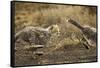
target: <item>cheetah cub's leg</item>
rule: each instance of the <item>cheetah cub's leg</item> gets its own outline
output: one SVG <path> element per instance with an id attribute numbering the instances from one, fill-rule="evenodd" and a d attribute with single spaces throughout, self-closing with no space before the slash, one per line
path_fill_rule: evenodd
<path id="1" fill-rule="evenodd" d="M 86 48 L 86 49 L 90 49 L 91 44 L 92 45 L 90 41 L 86 38 L 87 37 L 83 35 L 83 40 L 82 38 L 83 44 Z"/>

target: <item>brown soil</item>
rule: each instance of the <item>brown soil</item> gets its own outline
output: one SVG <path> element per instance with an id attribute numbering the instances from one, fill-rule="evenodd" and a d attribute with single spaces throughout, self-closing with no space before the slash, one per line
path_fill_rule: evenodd
<path id="1" fill-rule="evenodd" d="M 20 66 L 35 65 L 40 65 L 55 64 L 62 64 L 73 63 L 77 63 L 81 62 L 79 63 L 84 62 L 96 62 L 97 61 L 96 48 L 92 47 L 90 49 L 86 49 L 83 45 L 66 45 L 62 47 L 51 52 L 47 51 L 43 53 L 45 54 L 39 54 L 41 55 L 37 54 L 39 55 L 34 54 L 34 51 L 30 50 L 32 51 L 26 50 L 21 50 L 23 49 L 19 50 L 16 50 L 15 55 L 15 62 L 16 66 Z M 42 48 L 36 51 L 42 50 L 41 51 L 45 48 Z"/>

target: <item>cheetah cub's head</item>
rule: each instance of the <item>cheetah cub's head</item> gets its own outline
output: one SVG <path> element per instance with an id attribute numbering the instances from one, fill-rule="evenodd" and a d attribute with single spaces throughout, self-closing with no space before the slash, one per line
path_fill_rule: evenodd
<path id="1" fill-rule="evenodd" d="M 56 24 L 57 25 L 52 25 L 47 28 L 47 29 L 49 32 L 50 33 L 53 35 L 61 36 L 60 35 L 60 30 L 58 25 Z"/>

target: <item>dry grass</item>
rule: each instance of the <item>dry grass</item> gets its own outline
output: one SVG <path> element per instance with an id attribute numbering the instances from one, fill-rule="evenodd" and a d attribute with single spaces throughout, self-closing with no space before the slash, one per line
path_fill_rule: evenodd
<path id="1" fill-rule="evenodd" d="M 58 37 L 54 37 L 48 42 L 47 46 L 49 46 L 49 47 L 42 49 L 40 49 L 41 52 L 41 50 L 43 51 L 47 54 L 43 56 L 45 56 L 49 56 L 49 55 L 53 57 L 55 57 L 55 53 L 54 55 L 53 53 L 55 50 L 57 54 L 58 53 L 60 48 L 60 51 L 62 52 L 64 50 L 66 49 L 69 52 L 67 53 L 64 51 L 65 53 L 60 53 L 62 54 L 60 55 L 65 55 L 66 57 L 66 54 L 69 54 L 68 58 L 69 57 L 71 57 L 71 55 L 73 60 L 75 55 L 76 54 L 77 56 L 75 57 L 79 56 L 77 57 L 84 55 L 84 56 L 86 55 L 85 53 L 78 56 L 76 53 L 79 52 L 77 53 L 81 53 L 85 52 L 89 54 L 89 53 L 88 51 L 84 51 L 84 47 L 79 45 L 82 45 L 80 44 L 79 43 L 79 39 L 77 37 L 78 35 L 80 39 L 82 38 L 81 33 L 77 28 L 70 24 L 71 23 L 66 22 L 65 17 L 66 19 L 68 18 L 72 18 L 76 20 L 77 22 L 78 20 L 80 24 L 84 25 L 88 25 L 94 27 L 96 27 L 96 7 L 90 6 L 91 7 L 81 6 L 64 5 L 47 4 L 28 3 L 24 3 L 16 2 L 15 9 L 16 10 L 15 13 L 15 32 L 17 32 L 25 27 L 32 25 L 30 26 L 36 26 L 45 28 L 53 24 L 55 24 L 59 25 L 60 30 L 61 34 L 59 38 Z M 77 60 L 74 61 L 70 60 L 69 61 L 67 57 L 67 60 L 64 60 L 63 57 L 59 57 L 59 59 L 61 58 L 63 59 L 55 62 L 54 61 L 50 61 L 50 58 L 46 57 L 46 59 L 45 60 L 42 56 L 42 59 L 41 62 L 38 57 L 38 61 L 36 61 L 37 59 L 33 59 L 33 61 L 29 60 L 29 56 L 32 57 L 33 57 L 32 53 L 31 52 L 24 51 L 26 52 L 27 52 L 27 54 L 23 51 L 21 50 L 22 51 L 18 50 L 20 51 L 16 52 L 16 65 L 29 65 L 33 64 L 31 65 L 42 64 L 50 64 L 57 63 L 59 64 L 61 60 L 61 63 L 67 63 L 76 62 Z M 94 57 L 92 61 L 92 59 L 88 60 L 89 59 L 83 60 L 83 62 L 94 61 L 95 58 Z M 91 55 L 96 56 L 95 49 L 93 49 L 93 54 L 90 54 Z M 73 37 L 74 41 L 71 39 L 73 32 L 75 37 L 74 38 Z M 23 56 L 25 57 L 24 55 L 28 56 L 22 60 Z M 72 51 L 69 50 L 72 46 L 72 48 L 71 50 L 74 48 L 74 50 Z M 83 48 L 83 52 L 79 49 Z M 80 60 L 77 61 L 82 62 L 81 58 Z M 17 54 L 21 53 L 21 55 L 20 56 Z M 74 55 L 73 51 L 75 51 L 76 51 Z M 70 54 L 68 53 L 72 53 L 73 55 L 73 56 Z M 21 47 L 23 48 L 22 44 Z M 18 46 L 18 44 L 15 45 Z M 69 47 L 70 44 L 71 47 Z M 67 47 L 68 47 L 70 48 L 68 49 Z M 58 52 L 56 51 L 57 49 L 58 51 Z M 26 59 L 28 60 L 23 60 Z"/>

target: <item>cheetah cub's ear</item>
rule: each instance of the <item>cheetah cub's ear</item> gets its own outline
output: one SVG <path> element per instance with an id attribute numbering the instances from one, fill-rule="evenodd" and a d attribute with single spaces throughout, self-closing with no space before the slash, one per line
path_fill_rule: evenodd
<path id="1" fill-rule="evenodd" d="M 52 25 L 48 27 L 47 28 L 48 32 L 49 31 L 53 29 L 53 25 Z"/>

